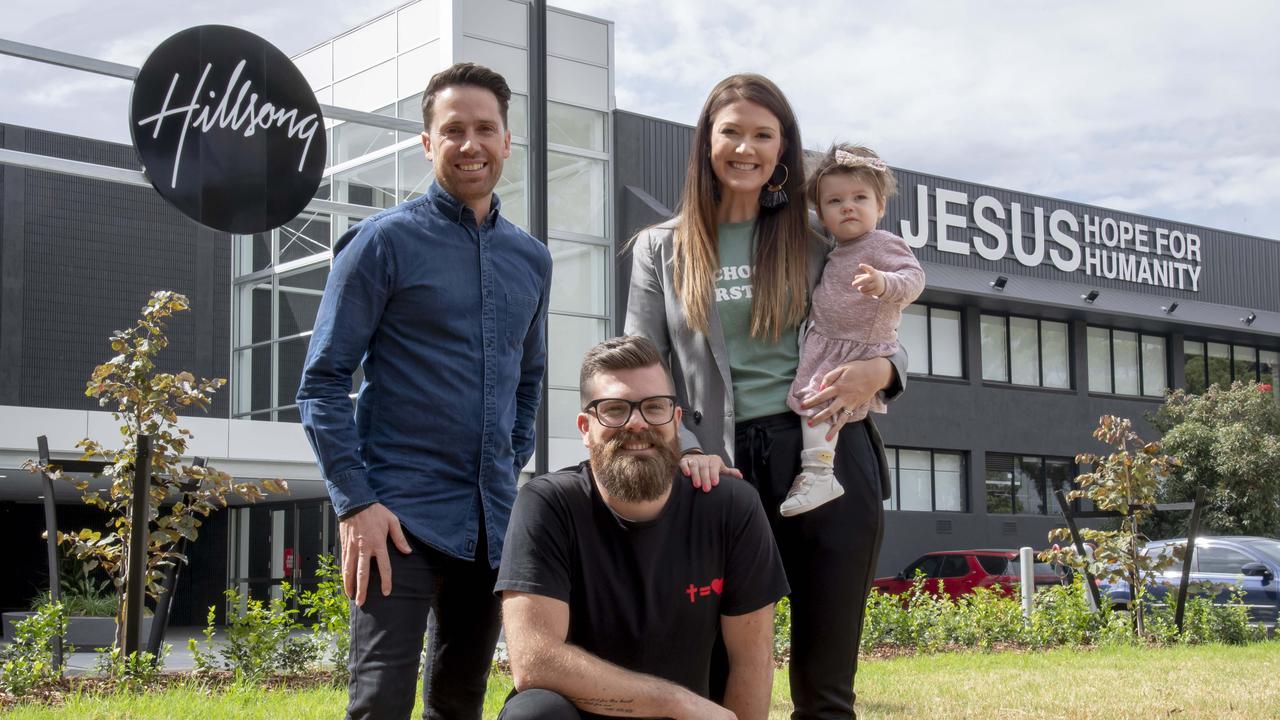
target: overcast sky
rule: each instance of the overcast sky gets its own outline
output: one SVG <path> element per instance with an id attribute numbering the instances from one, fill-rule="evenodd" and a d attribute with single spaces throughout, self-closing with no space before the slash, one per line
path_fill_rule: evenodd
<path id="1" fill-rule="evenodd" d="M 864 142 L 898 167 L 1280 240 L 1280 3 L 1270 1 L 1077 3 L 806 0 L 800 3 L 754 0 L 565 0 L 551 4 L 615 21 L 617 107 L 692 124 L 710 86 L 730 71 L 761 71 L 779 83 L 797 109 L 807 147 L 819 148 L 839 138 Z M 200 3 L 40 0 L 6 7 L 0 37 L 137 66 L 162 39 L 185 27 L 207 23 L 233 24 L 260 34 L 291 55 L 402 3 L 394 0 L 206 0 Z M 0 121 L 125 141 L 129 83 L 0 56 Z"/>

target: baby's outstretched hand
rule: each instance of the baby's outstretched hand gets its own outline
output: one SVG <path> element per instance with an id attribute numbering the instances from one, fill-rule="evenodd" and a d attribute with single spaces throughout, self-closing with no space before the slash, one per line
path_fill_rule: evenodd
<path id="1" fill-rule="evenodd" d="M 883 273 L 871 266 L 861 262 L 858 266 L 860 273 L 856 275 L 852 283 L 853 287 L 863 294 L 878 297 L 885 292 L 885 281 Z"/>

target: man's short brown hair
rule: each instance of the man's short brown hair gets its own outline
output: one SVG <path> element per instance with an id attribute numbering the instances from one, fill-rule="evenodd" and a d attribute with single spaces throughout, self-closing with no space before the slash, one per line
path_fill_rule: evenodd
<path id="1" fill-rule="evenodd" d="M 606 340 L 588 350 L 583 359 L 580 377 L 580 399 L 584 404 L 592 399 L 590 384 L 597 375 L 608 372 L 645 368 L 657 365 L 661 367 L 670 385 L 672 380 L 665 363 L 653 342 L 642 336 L 629 335 L 616 337 Z"/>
<path id="2" fill-rule="evenodd" d="M 492 92 L 497 100 L 504 128 L 507 128 L 508 111 L 511 95 L 510 88 L 502 75 L 484 66 L 468 62 L 457 63 L 433 76 L 425 89 L 422 102 L 422 110 L 424 129 L 430 131 L 434 101 L 437 94 L 447 88 L 454 86 L 471 86 L 486 89 Z"/>

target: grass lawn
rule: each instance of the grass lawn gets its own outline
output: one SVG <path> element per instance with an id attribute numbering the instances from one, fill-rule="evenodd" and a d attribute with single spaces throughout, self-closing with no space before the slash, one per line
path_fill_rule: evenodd
<path id="1" fill-rule="evenodd" d="M 1038 653 L 959 653 L 864 661 L 858 676 L 859 716 L 862 720 L 913 718 L 1057 718 L 1113 720 L 1163 718 L 1189 719 L 1280 718 L 1280 643 L 1262 643 L 1244 647 L 1210 646 L 1160 649 L 1120 648 L 1097 650 L 1060 650 Z M 75 696 L 59 708 L 27 706 L 11 710 L 5 717 L 20 720 L 67 718 L 101 719 L 164 718 L 206 720 L 217 718 L 249 718 L 302 720 L 341 717 L 346 693 L 340 689 L 274 690 L 235 688 L 212 691 L 180 687 L 145 695 Z M 771 720 L 787 718 L 791 709 L 785 669 L 776 675 Z M 494 718 L 511 685 L 508 676 L 491 677 L 485 717 Z"/>

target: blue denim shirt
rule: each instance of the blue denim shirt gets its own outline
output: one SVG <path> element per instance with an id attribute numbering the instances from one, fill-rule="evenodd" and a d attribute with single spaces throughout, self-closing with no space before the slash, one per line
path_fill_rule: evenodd
<path id="1" fill-rule="evenodd" d="M 434 182 L 425 195 L 369 217 L 345 233 L 335 246 L 333 264 L 320 305 L 297 397 L 303 426 L 316 454 L 338 516 L 378 501 L 391 510 L 413 536 L 453 557 L 473 559 L 482 517 L 490 566 L 498 566 L 519 472 L 534 452 L 534 421 L 546 359 L 545 330 L 552 264 L 548 248 L 500 216 L 496 194 L 491 211 L 479 227 L 472 211 Z M 354 408 L 349 398 L 353 372 L 363 363 L 364 376 Z"/>

